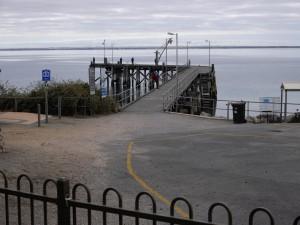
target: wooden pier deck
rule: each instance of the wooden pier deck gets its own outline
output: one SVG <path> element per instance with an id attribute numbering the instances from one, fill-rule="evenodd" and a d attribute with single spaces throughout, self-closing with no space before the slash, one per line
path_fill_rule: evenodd
<path id="1" fill-rule="evenodd" d="M 93 60 L 90 65 L 90 77 L 95 77 L 96 69 L 100 69 L 101 74 L 104 70 L 105 77 L 100 79 L 100 88 L 105 83 L 106 96 L 113 96 L 119 104 L 121 109 L 127 108 L 127 111 L 132 110 L 148 112 L 167 111 L 185 112 L 195 114 L 201 114 L 203 111 L 214 116 L 217 95 L 214 66 L 188 66 L 186 65 L 178 66 L 178 76 L 176 73 L 176 65 L 165 65 L 137 64 L 123 64 L 119 62 L 115 64 L 111 63 L 97 63 Z M 158 82 L 152 77 L 158 77 Z M 155 89 L 158 85 L 160 89 Z"/>
<path id="2" fill-rule="evenodd" d="M 139 100 L 125 109 L 125 111 L 143 112 L 148 113 L 155 112 L 159 112 L 164 110 L 163 107 L 164 96 L 166 96 L 172 89 L 176 89 L 177 83 L 176 77 L 165 84 L 160 87 L 159 89 L 155 89 L 150 93 Z M 210 72 L 211 68 L 212 67 L 205 67 L 193 66 L 179 73 L 178 80 L 179 84 L 191 76 L 195 74 L 205 74 Z M 188 87 L 191 84 L 187 84 Z"/>

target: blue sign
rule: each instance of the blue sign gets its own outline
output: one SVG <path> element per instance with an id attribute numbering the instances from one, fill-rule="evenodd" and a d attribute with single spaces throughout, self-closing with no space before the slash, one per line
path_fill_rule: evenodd
<path id="1" fill-rule="evenodd" d="M 51 71 L 47 69 L 43 69 L 45 70 L 42 70 L 42 81 L 47 81 L 45 82 L 50 81 L 50 79 Z"/>
<path id="2" fill-rule="evenodd" d="M 101 95 L 102 97 L 106 97 L 107 95 L 107 88 L 106 87 L 102 87 L 101 90 Z"/>

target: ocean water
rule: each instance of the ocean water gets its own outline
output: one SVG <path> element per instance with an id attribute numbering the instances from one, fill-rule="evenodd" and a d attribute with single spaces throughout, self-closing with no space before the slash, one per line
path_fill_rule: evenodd
<path id="1" fill-rule="evenodd" d="M 215 64 L 218 92 L 218 99 L 249 100 L 258 101 L 260 97 L 280 97 L 280 86 L 282 82 L 300 82 L 300 49 L 281 49 L 275 48 L 273 49 L 211 49 L 211 63 Z M 103 50 L 56 50 L 38 51 L 0 51 L 0 67 L 2 71 L 0 74 L 0 81 L 9 81 L 9 84 L 19 87 L 27 87 L 41 80 L 41 71 L 46 68 L 51 69 L 53 79 L 58 80 L 73 80 L 80 79 L 88 82 L 88 68 L 91 60 L 94 56 L 97 62 L 103 61 Z M 135 57 L 135 63 L 154 63 L 154 50 L 114 50 L 113 54 L 114 56 L 113 61 L 116 62 L 121 57 L 125 63 L 130 61 L 131 57 Z M 189 49 L 189 56 L 193 65 L 208 65 L 208 49 Z M 300 103 L 300 93 L 289 93 L 289 102 L 293 102 Z M 179 64 L 186 64 L 186 50 L 183 49 L 179 51 Z M 175 50 L 168 50 L 168 64 L 175 64 Z M 107 49 L 106 55 L 111 63 L 112 51 Z M 161 61 L 166 60 L 163 55 Z M 100 70 L 96 72 L 100 75 Z"/>

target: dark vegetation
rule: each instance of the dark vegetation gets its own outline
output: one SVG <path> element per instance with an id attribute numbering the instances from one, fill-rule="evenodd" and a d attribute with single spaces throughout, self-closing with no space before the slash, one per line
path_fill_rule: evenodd
<path id="1" fill-rule="evenodd" d="M 89 84 L 79 80 L 77 81 L 70 81 L 52 82 L 48 84 L 48 91 L 49 113 L 51 115 L 58 115 L 58 101 L 61 96 L 62 115 L 69 116 L 77 115 L 77 116 L 101 114 L 116 112 L 116 105 L 114 100 L 110 97 L 102 98 L 99 94 L 99 90 L 96 91 L 96 95 L 92 96 L 89 95 Z M 28 89 L 18 89 L 10 85 L 7 83 L 0 83 L 0 111 L 7 111 L 32 112 L 37 112 L 37 104 L 41 104 L 42 113 L 44 113 L 45 99 L 45 84 L 41 82 Z"/>

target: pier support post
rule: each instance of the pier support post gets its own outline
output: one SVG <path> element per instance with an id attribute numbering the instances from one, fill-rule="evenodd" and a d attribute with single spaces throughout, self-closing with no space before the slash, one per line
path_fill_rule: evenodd
<path id="1" fill-rule="evenodd" d="M 109 86 L 110 82 L 108 73 L 106 78 L 107 86 L 106 84 L 107 92 L 107 96 L 109 96 L 110 92 L 110 84 Z M 113 66 L 111 68 L 111 76 L 114 76 L 112 75 L 114 71 Z"/>
<path id="2" fill-rule="evenodd" d="M 144 94 L 148 93 L 147 92 L 147 72 L 145 68 L 144 70 Z"/>
<path id="3" fill-rule="evenodd" d="M 141 97 L 140 96 L 141 87 L 140 80 L 140 71 L 139 66 L 136 71 L 136 86 L 137 98 Z"/>
<path id="4" fill-rule="evenodd" d="M 132 73 L 130 74 L 131 84 L 132 97 L 131 101 L 134 101 L 135 99 L 135 95 L 134 80 L 134 69 L 132 69 Z"/>

